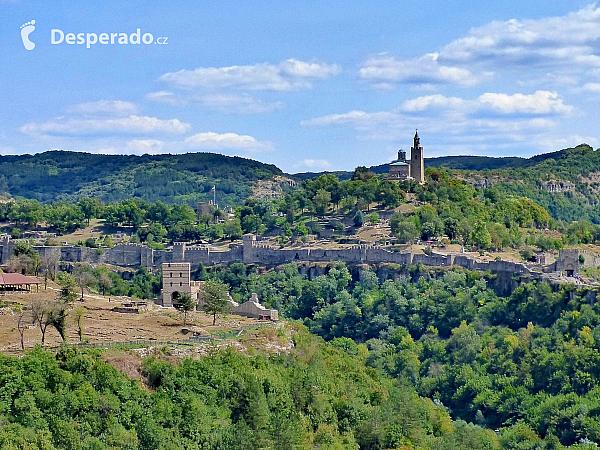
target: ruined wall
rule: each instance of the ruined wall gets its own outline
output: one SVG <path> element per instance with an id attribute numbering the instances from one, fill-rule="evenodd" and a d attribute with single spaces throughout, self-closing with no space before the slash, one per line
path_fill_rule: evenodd
<path id="1" fill-rule="evenodd" d="M 524 264 L 501 261 L 479 262 L 465 255 L 415 254 L 390 251 L 381 247 L 370 245 L 358 245 L 341 249 L 330 249 L 305 247 L 297 249 L 280 249 L 261 244 L 253 235 L 244 236 L 243 245 L 232 245 L 229 251 L 211 251 L 210 247 L 205 245 L 188 245 L 184 243 L 175 243 L 172 250 L 153 250 L 145 245 L 137 244 L 121 244 L 98 253 L 97 249 L 74 246 L 50 247 L 42 246 L 34 248 L 42 255 L 52 254 L 62 261 L 74 263 L 83 262 L 94 264 L 109 264 L 122 267 L 134 268 L 145 267 L 158 270 L 163 263 L 189 263 L 193 271 L 200 264 L 206 265 L 227 264 L 238 262 L 271 266 L 293 262 L 326 263 L 333 261 L 340 261 L 351 265 L 388 263 L 406 266 L 414 264 L 422 264 L 426 266 L 450 266 L 455 265 L 471 270 L 527 274 L 531 273 Z M 575 250 L 563 250 L 552 269 L 562 271 L 566 267 L 577 266 L 579 252 Z M 1 240 L 0 259 L 4 262 L 8 261 L 14 249 L 14 242 L 7 237 Z M 587 263 L 596 263 L 595 258 L 589 257 Z"/>

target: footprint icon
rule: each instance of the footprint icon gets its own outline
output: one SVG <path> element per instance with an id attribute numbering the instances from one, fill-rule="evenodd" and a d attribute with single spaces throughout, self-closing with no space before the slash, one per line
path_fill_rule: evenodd
<path id="1" fill-rule="evenodd" d="M 21 34 L 22 40 L 26 50 L 31 50 L 35 48 L 35 44 L 29 40 L 29 36 L 35 29 L 35 20 L 31 20 L 31 21 L 26 23 L 21 26 Z"/>

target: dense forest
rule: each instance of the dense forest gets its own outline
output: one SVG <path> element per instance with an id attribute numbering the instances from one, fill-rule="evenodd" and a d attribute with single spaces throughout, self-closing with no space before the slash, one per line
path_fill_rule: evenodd
<path id="1" fill-rule="evenodd" d="M 444 406 L 417 395 L 415 388 L 365 365 L 366 348 L 363 356 L 353 356 L 300 330 L 293 334 L 294 348 L 291 354 L 268 357 L 259 354 L 249 357 L 232 350 L 223 350 L 197 361 L 187 359 L 178 364 L 167 361 L 164 355 L 145 359 L 141 369 L 145 385 L 127 378 L 101 359 L 99 352 L 63 348 L 55 355 L 36 349 L 23 358 L 0 357 L 0 449 L 95 449 L 308 449 L 360 449 L 411 448 L 450 450 L 475 448 L 487 450 L 500 449 L 498 438 L 493 431 L 462 421 L 453 421 Z"/>
<path id="2" fill-rule="evenodd" d="M 34 155 L 0 156 L 0 192 L 13 197 L 22 197 L 46 203 L 64 200 L 74 202 L 83 197 L 94 197 L 108 203 L 133 198 L 154 202 L 160 200 L 167 203 L 193 203 L 198 200 L 206 200 L 211 197 L 209 193 L 213 185 L 218 184 L 221 204 L 237 205 L 251 194 L 250 186 L 251 182 L 283 173 L 277 167 L 238 157 L 231 157 L 210 153 L 191 153 L 179 155 L 107 155 L 62 151 L 50 151 Z"/>
<path id="3" fill-rule="evenodd" d="M 389 268 L 388 273 L 397 275 L 381 281 L 371 268 L 365 267 L 351 273 L 343 263 L 331 263 L 323 274 L 310 279 L 293 263 L 259 275 L 256 267 L 235 264 L 227 268 L 200 268 L 195 274 L 199 279 L 218 278 L 231 286 L 234 298 L 243 299 L 255 291 L 264 304 L 278 308 L 285 317 L 303 322 L 311 332 L 321 336 L 348 354 L 363 357 L 367 365 L 397 380 L 415 387 L 418 393 L 445 407 L 454 418 L 498 430 L 503 447 L 517 449 L 559 448 L 578 444 L 592 443 L 588 448 L 597 448 L 594 442 L 600 442 L 600 311 L 595 292 L 579 291 L 572 285 L 552 286 L 545 282 L 521 282 L 510 295 L 500 295 L 513 280 L 496 280 L 494 275 L 457 269 L 427 269 L 421 266 Z"/>

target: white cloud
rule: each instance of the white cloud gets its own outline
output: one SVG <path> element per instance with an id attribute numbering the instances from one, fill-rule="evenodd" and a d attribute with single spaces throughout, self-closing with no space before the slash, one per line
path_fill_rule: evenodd
<path id="1" fill-rule="evenodd" d="M 528 20 L 494 21 L 483 26 L 471 29 L 467 35 L 450 43 L 439 52 L 439 60 L 446 63 L 491 62 L 501 65 L 509 64 L 528 67 L 532 65 L 540 66 L 551 64 L 563 65 L 570 64 L 585 66 L 600 67 L 600 58 L 597 54 L 600 43 L 600 10 L 595 3 L 578 11 L 559 16 Z"/>
<path id="2" fill-rule="evenodd" d="M 135 154 L 158 154 L 162 152 L 164 148 L 165 144 L 162 140 L 148 139 L 145 140 L 132 140 L 126 143 L 126 148 L 127 152 Z"/>
<path id="3" fill-rule="evenodd" d="M 289 59 L 279 64 L 282 73 L 292 77 L 306 78 L 325 79 L 337 76 L 341 71 L 341 67 L 336 64 L 330 64 L 315 62 L 306 62 L 295 59 Z"/>
<path id="4" fill-rule="evenodd" d="M 529 95 L 518 93 L 513 95 L 509 95 L 501 93 L 486 93 L 479 96 L 477 100 L 480 104 L 488 107 L 492 110 L 505 114 L 512 114 L 516 113 L 529 114 L 569 114 L 573 112 L 574 108 L 570 105 L 566 105 L 556 92 L 543 91 L 539 90 L 533 94 Z"/>
<path id="5" fill-rule="evenodd" d="M 69 112 L 85 115 L 115 115 L 119 116 L 136 114 L 138 111 L 136 105 L 130 102 L 118 100 L 100 100 L 100 101 L 81 103 L 73 106 L 68 109 Z"/>
<path id="6" fill-rule="evenodd" d="M 438 109 L 459 108 L 465 105 L 466 101 L 460 98 L 454 97 L 447 97 L 443 95 L 438 94 L 434 95 L 423 96 L 405 101 L 402 105 L 402 109 L 408 112 L 423 111 L 429 109 Z"/>
<path id="7" fill-rule="evenodd" d="M 540 77 L 537 72 L 534 79 L 517 80 L 519 85 L 574 85 L 582 73 L 600 70 L 600 7 L 595 3 L 576 11 L 560 16 L 523 20 L 494 21 L 472 29 L 462 37 L 451 42 L 435 52 L 408 59 L 398 59 L 386 53 L 368 59 L 362 66 L 359 72 L 361 78 L 373 82 L 377 86 L 389 87 L 390 83 L 406 83 L 431 85 L 448 84 L 471 86 L 506 68 L 523 68 L 530 77 L 530 72 L 544 70 L 545 76 Z"/>
<path id="8" fill-rule="evenodd" d="M 582 90 L 588 92 L 596 93 L 600 93 L 600 83 L 595 82 L 591 82 L 583 85 Z"/>
<path id="9" fill-rule="evenodd" d="M 329 168 L 332 166 L 331 162 L 325 159 L 305 159 L 302 161 L 302 165 L 310 169 L 321 169 L 321 170 Z"/>
<path id="10" fill-rule="evenodd" d="M 448 155 L 448 148 L 456 148 L 458 154 L 471 154 L 484 151 L 493 152 L 503 148 L 513 148 L 517 144 L 537 145 L 536 140 L 549 136 L 559 126 L 554 118 L 570 115 L 575 108 L 566 104 L 556 93 L 547 91 L 538 91 L 532 94 L 505 94 L 487 93 L 473 99 L 443 96 L 439 94 L 422 96 L 405 101 L 399 108 L 383 111 L 370 112 L 358 110 L 350 111 L 346 113 L 327 115 L 300 122 L 305 126 L 348 126 L 357 131 L 357 139 L 363 140 L 408 143 L 416 127 L 432 139 L 431 149 Z"/>
<path id="11" fill-rule="evenodd" d="M 301 121 L 301 126 L 349 126 L 357 130 L 359 139 L 374 140 L 395 140 L 408 130 L 416 128 L 425 128 L 431 131 L 448 134 L 462 134 L 466 132 L 475 135 L 479 133 L 496 135 L 501 134 L 512 139 L 524 130 L 541 130 L 554 128 L 557 124 L 550 118 L 572 114 L 574 108 L 566 104 L 556 93 L 545 91 L 538 91 L 533 94 L 516 94 L 512 95 L 491 93 L 484 94 L 474 99 L 465 99 L 457 97 L 447 97 L 439 94 L 423 96 L 405 101 L 400 107 L 391 110 L 370 112 L 358 110 L 337 114 L 331 114 Z"/>
<path id="12" fill-rule="evenodd" d="M 553 136 L 555 135 L 535 137 L 535 142 L 542 151 L 554 151 L 565 148 L 571 148 L 583 143 L 596 147 L 600 145 L 598 138 L 591 136 L 584 136 L 576 134 L 565 136 Z"/>
<path id="13" fill-rule="evenodd" d="M 427 54 L 419 58 L 404 60 L 399 60 L 389 54 L 385 53 L 370 58 L 364 63 L 359 71 L 359 75 L 362 79 L 376 82 L 377 86 L 389 87 L 389 82 L 396 82 L 411 83 L 423 85 L 432 84 L 455 84 L 471 86 L 476 84 L 481 80 L 467 69 L 453 66 L 439 64 L 437 53 Z"/>
<path id="14" fill-rule="evenodd" d="M 163 120 L 153 117 L 133 115 L 128 117 L 103 119 L 103 118 L 90 119 L 68 118 L 59 118 L 49 121 L 40 123 L 32 122 L 24 125 L 19 129 L 23 134 L 34 135 L 75 136 L 107 134 L 153 134 L 157 133 L 176 134 L 185 133 L 191 129 L 191 125 L 176 119 Z"/>
<path id="15" fill-rule="evenodd" d="M 213 132 L 198 133 L 188 137 L 184 141 L 184 145 L 191 149 L 207 149 L 211 150 L 234 149 L 250 151 L 265 151 L 273 148 L 271 143 L 260 141 L 253 137 L 248 135 L 241 135 L 234 133 L 226 133 L 220 134 Z"/>
<path id="16" fill-rule="evenodd" d="M 168 104 L 172 106 L 183 106 L 187 104 L 187 101 L 178 95 L 173 92 L 163 90 L 149 93 L 145 96 L 148 100 L 159 103 Z"/>
<path id="17" fill-rule="evenodd" d="M 283 107 L 283 102 L 266 102 L 255 98 L 247 94 L 210 94 L 202 97 L 199 101 L 205 108 L 229 114 L 258 114 L 270 112 Z"/>
<path id="18" fill-rule="evenodd" d="M 518 80 L 516 84 L 522 87 L 531 86 L 543 86 L 547 88 L 549 86 L 576 86 L 579 82 L 579 78 L 580 77 L 564 73 L 560 74 L 550 72 L 540 77 L 526 80 Z"/>
<path id="19" fill-rule="evenodd" d="M 413 112 L 431 110 L 450 110 L 459 111 L 464 113 L 491 112 L 509 115 L 568 115 L 574 111 L 574 107 L 565 103 L 556 92 L 538 90 L 533 94 L 527 94 L 517 93 L 512 95 L 501 93 L 484 93 L 474 100 L 467 100 L 456 97 L 449 97 L 439 94 L 419 97 L 405 101 L 402 105 L 402 110 L 406 112 Z"/>
<path id="20" fill-rule="evenodd" d="M 361 110 L 354 110 L 347 113 L 327 115 L 311 119 L 301 121 L 301 126 L 323 126 L 343 124 L 351 124 L 358 125 L 362 124 L 387 122 L 396 118 L 397 118 L 397 114 L 387 111 L 369 113 Z"/>
<path id="21" fill-rule="evenodd" d="M 310 80 L 320 80 L 330 78 L 340 73 L 341 69 L 338 65 L 318 62 L 305 62 L 293 59 L 289 59 L 277 65 L 262 63 L 252 65 L 220 67 L 201 67 L 191 70 L 183 70 L 163 74 L 159 79 L 174 87 L 186 89 L 193 88 L 225 89 L 234 88 L 249 90 L 263 90 L 286 91 L 311 87 Z"/>

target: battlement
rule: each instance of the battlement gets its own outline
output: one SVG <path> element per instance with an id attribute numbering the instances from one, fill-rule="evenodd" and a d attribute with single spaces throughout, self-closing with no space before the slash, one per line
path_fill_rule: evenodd
<path id="1" fill-rule="evenodd" d="M 119 244 L 100 253 L 96 249 L 69 245 L 59 247 L 41 246 L 33 247 L 42 255 L 55 254 L 58 260 L 72 263 L 85 262 L 92 264 L 109 264 L 122 267 L 138 268 L 142 266 L 152 269 L 161 268 L 177 274 L 175 278 L 189 278 L 188 273 L 200 264 L 206 265 L 227 264 L 235 262 L 273 266 L 293 262 L 324 263 L 339 261 L 349 264 L 375 264 L 388 263 L 402 265 L 422 264 L 428 266 L 460 266 L 467 269 L 499 272 L 503 271 L 522 274 L 531 273 L 525 264 L 506 261 L 496 261 L 484 262 L 475 260 L 467 255 L 415 254 L 408 252 L 395 252 L 378 245 L 360 244 L 334 249 L 308 246 L 297 248 L 276 248 L 257 240 L 256 236 L 248 234 L 243 237 L 243 244 L 231 245 L 228 251 L 213 251 L 209 245 L 188 245 L 183 242 L 175 243 L 172 249 L 155 251 L 143 244 Z M 580 267 L 600 263 L 599 258 L 585 254 L 577 249 L 563 249 L 555 262 L 548 266 L 544 267 L 544 271 L 561 271 L 571 274 L 577 273 Z M 2 261 L 8 261 L 14 250 L 14 241 L 5 235 L 0 242 Z M 173 280 L 174 286 L 184 280 Z"/>

